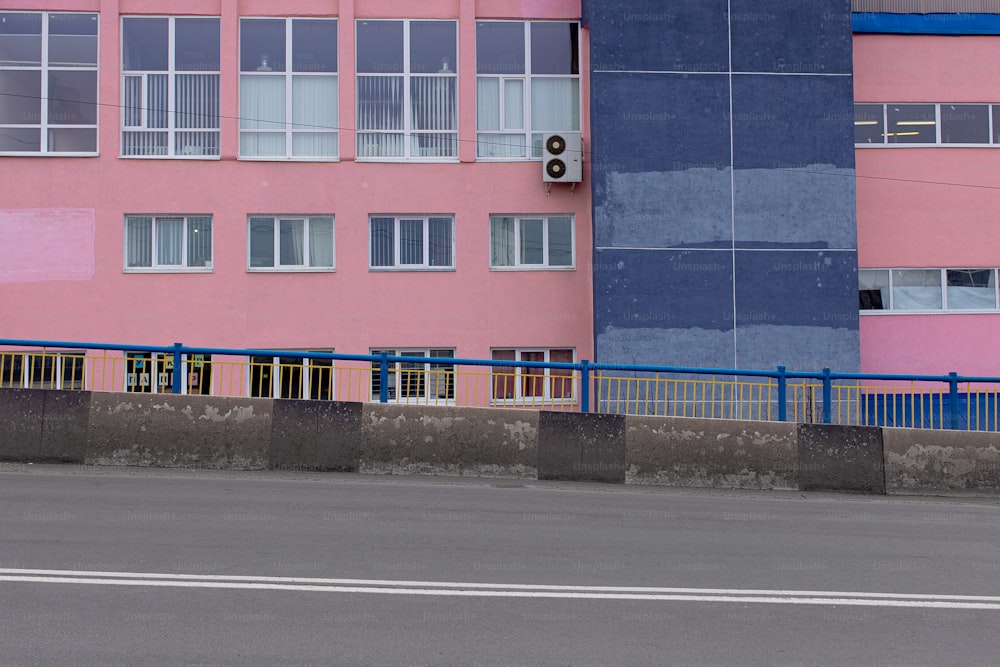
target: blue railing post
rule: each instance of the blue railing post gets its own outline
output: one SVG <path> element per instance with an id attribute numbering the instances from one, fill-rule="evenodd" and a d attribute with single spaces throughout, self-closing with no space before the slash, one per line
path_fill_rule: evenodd
<path id="1" fill-rule="evenodd" d="M 831 397 L 832 393 L 831 380 L 831 370 L 829 367 L 825 367 L 822 372 L 823 376 L 822 401 L 823 401 L 823 424 L 831 424 Z"/>
<path id="2" fill-rule="evenodd" d="M 179 394 L 182 392 L 182 344 L 176 341 L 173 345 L 173 363 L 172 386 L 172 393 Z"/>
<path id="3" fill-rule="evenodd" d="M 388 403 L 388 353 L 383 351 L 380 355 L 380 380 L 379 403 Z"/>
<path id="4" fill-rule="evenodd" d="M 581 413 L 590 413 L 590 389 L 589 385 L 590 379 L 590 374 L 589 361 L 585 359 L 581 361 Z"/>
<path id="5" fill-rule="evenodd" d="M 949 394 L 950 406 L 949 429 L 958 429 L 958 418 L 959 414 L 958 409 L 958 376 L 956 372 L 951 372 L 949 375 Z"/>
<path id="6" fill-rule="evenodd" d="M 787 420 L 787 408 L 786 404 L 787 394 L 787 388 L 786 367 L 782 365 L 777 366 L 778 374 L 778 419 L 783 422 Z"/>

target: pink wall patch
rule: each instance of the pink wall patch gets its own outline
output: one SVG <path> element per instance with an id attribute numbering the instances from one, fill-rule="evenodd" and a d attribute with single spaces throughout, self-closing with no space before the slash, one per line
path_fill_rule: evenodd
<path id="1" fill-rule="evenodd" d="M 95 260 L 95 209 L 68 209 L 0 209 L 0 283 L 51 281 L 80 281 L 93 279 Z"/>

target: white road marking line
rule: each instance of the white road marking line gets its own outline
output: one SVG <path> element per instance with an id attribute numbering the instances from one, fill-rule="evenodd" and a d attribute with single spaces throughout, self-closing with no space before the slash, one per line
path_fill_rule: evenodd
<path id="1" fill-rule="evenodd" d="M 894 607 L 945 609 L 1000 610 L 1000 597 L 959 595 L 888 594 L 865 592 L 807 591 L 589 586 L 550 586 L 531 584 L 507 584 L 271 577 L 245 577 L 229 575 L 188 575 L 178 574 L 94 572 L 65 570 L 9 569 L 0 568 L 0 582 L 53 583 L 76 584 L 251 590 L 270 590 L 312 592 L 436 596 L 603 600 L 760 603 L 769 604 Z"/>

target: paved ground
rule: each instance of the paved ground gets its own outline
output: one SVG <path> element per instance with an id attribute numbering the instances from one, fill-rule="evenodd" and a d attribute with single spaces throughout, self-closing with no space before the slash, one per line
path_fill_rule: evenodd
<path id="1" fill-rule="evenodd" d="M 77 467 L 0 465 L 0 665 L 316 664 L 375 665 L 769 665 L 773 664 L 1000 665 L 1000 502 L 990 499 L 883 498 L 819 494 L 712 492 L 575 484 L 335 475 L 100 469 Z"/>

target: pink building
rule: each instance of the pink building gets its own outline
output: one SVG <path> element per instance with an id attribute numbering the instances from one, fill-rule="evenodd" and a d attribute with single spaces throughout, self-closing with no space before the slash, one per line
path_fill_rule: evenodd
<path id="1" fill-rule="evenodd" d="M 588 138 L 586 31 L 580 28 L 580 0 L 424 0 L 407 4 L 382 0 L 7 0 L 0 11 L 0 299 L 3 337 L 15 338 L 360 353 L 385 350 L 419 356 L 571 361 L 593 357 L 591 198 L 589 187 L 542 183 L 541 140 L 550 131 Z M 344 373 L 357 392 L 309 379 L 298 359 L 279 371 L 260 358 L 248 371 L 245 357 L 225 387 L 218 358 L 213 379 L 189 362 L 187 391 L 366 399 L 368 373 Z M 161 391 L 163 366 L 150 374 L 148 356 L 113 361 L 110 376 L 127 390 Z M 498 398 L 574 401 L 554 383 L 516 382 Z M 31 358 L 7 355 L 6 386 L 31 375 Z M 414 392 L 451 402 L 456 393 L 429 376 Z M 56 384 L 72 384 L 72 360 L 63 362 Z"/>

